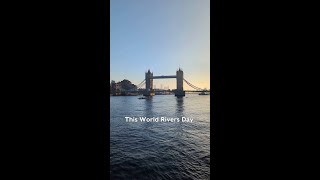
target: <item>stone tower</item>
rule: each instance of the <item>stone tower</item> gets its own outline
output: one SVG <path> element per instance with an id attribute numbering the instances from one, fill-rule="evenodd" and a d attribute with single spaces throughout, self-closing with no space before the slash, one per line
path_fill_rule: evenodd
<path id="1" fill-rule="evenodd" d="M 145 81 L 146 87 L 144 94 L 143 92 L 144 96 L 153 96 L 155 94 L 153 88 L 153 73 L 148 70 L 149 71 L 145 73 L 145 79 L 146 83 Z"/>
<path id="2" fill-rule="evenodd" d="M 146 90 L 148 91 L 151 91 L 153 88 L 153 73 L 149 72 L 151 71 L 149 69 L 148 72 L 145 73 L 146 86 Z"/>
<path id="3" fill-rule="evenodd" d="M 184 80 L 183 76 L 183 72 L 180 68 L 178 69 L 180 70 L 176 71 L 177 87 L 176 91 L 175 96 L 185 96 L 185 91 L 183 89 L 183 78 Z"/>

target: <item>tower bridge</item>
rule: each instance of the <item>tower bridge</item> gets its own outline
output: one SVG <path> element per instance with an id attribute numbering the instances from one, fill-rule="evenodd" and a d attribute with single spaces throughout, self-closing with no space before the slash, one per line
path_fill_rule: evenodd
<path id="1" fill-rule="evenodd" d="M 176 71 L 176 75 L 168 75 L 154 76 L 153 74 L 149 69 L 146 73 L 145 71 L 145 79 L 136 86 L 136 89 L 124 90 L 127 92 L 142 92 L 139 90 L 143 90 L 143 95 L 146 96 L 154 96 L 156 91 L 159 92 L 159 90 L 157 90 L 153 89 L 153 80 L 155 79 L 159 79 L 176 78 L 176 85 L 177 83 L 176 89 L 173 91 L 176 97 L 181 97 L 185 96 L 185 93 L 202 92 L 210 92 L 210 91 L 198 87 L 192 84 L 185 79 L 184 80 L 182 68 L 181 70 L 180 68 Z M 195 90 L 184 90 L 184 83 L 182 82 L 187 82 L 185 83 L 194 89 Z M 143 89 L 143 87 L 145 84 L 145 88 Z"/>
<path id="2" fill-rule="evenodd" d="M 149 71 L 145 73 L 145 85 L 146 83 L 145 92 L 142 94 L 145 96 L 151 96 L 155 95 L 155 93 L 153 89 L 153 80 L 156 79 L 177 78 L 177 87 L 175 91 L 175 96 L 185 96 L 185 92 L 183 89 L 183 71 L 179 68 L 180 69 L 176 71 L 176 75 L 162 76 L 153 76 L 153 73 L 148 70 Z"/>
<path id="3" fill-rule="evenodd" d="M 153 76 L 153 73 L 148 70 L 145 74 L 145 92 L 142 94 L 145 96 L 151 96 L 155 95 L 155 92 L 153 88 L 153 80 L 156 79 L 177 78 L 176 79 L 177 87 L 175 91 L 174 92 L 175 96 L 185 96 L 186 91 L 184 89 L 183 86 L 183 82 L 185 81 L 188 85 L 194 89 L 196 90 L 194 91 L 187 91 L 188 92 L 199 92 L 208 91 L 195 86 L 190 83 L 184 79 L 182 69 L 179 68 L 176 72 L 176 75 L 167 75 L 157 76 Z"/>

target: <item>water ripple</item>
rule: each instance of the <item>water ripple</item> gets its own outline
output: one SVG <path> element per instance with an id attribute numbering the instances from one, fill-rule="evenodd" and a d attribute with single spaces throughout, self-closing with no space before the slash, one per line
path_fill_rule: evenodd
<path id="1" fill-rule="evenodd" d="M 178 98 L 168 95 L 166 96 L 155 96 L 148 100 L 140 100 L 136 97 L 111 97 L 110 106 L 111 106 L 110 129 L 110 153 L 111 179 L 135 179 L 139 180 L 148 179 L 160 180 L 173 179 L 210 179 L 210 100 L 208 96 L 191 95 L 187 95 L 188 98 Z M 135 123 L 129 123 L 125 121 L 125 116 L 135 116 L 158 117 L 162 116 L 171 117 L 187 117 L 195 119 L 193 123 L 143 123 L 139 122 Z"/>

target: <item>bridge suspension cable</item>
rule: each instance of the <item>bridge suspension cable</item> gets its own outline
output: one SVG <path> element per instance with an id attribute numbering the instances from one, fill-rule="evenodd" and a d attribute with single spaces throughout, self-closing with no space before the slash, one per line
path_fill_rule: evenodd
<path id="1" fill-rule="evenodd" d="M 138 86 L 144 83 L 145 81 L 145 79 L 137 85 Z"/>
<path id="2" fill-rule="evenodd" d="M 144 80 L 141 82 L 137 85 L 136 85 L 136 89 L 137 89 L 141 88 L 144 84 L 145 86 L 145 80 Z M 135 88 L 131 88 L 133 89 L 126 90 L 124 89 L 120 89 L 123 91 L 134 91 L 135 89 Z"/>
<path id="3" fill-rule="evenodd" d="M 140 88 L 144 85 L 145 85 L 145 78 L 144 80 L 137 85 L 136 84 L 138 90 Z"/>
<path id="4" fill-rule="evenodd" d="M 185 79 L 183 79 L 189 86 L 197 90 L 205 91 L 205 89 L 200 88 L 192 84 Z"/>

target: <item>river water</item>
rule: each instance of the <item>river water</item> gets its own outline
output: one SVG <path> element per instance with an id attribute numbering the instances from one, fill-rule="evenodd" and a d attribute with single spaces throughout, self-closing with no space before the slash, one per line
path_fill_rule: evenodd
<path id="1" fill-rule="evenodd" d="M 147 99 L 138 99 L 138 96 L 110 96 L 110 110 L 111 114 L 110 121 L 110 168 L 111 179 L 126 179 L 130 180 L 157 179 L 210 179 L 210 95 L 204 96 L 196 94 L 187 94 L 182 98 L 178 98 L 173 95 L 157 95 Z M 159 118 L 158 122 L 141 122 L 139 117 Z M 173 118 L 179 118 L 180 121 L 170 122 L 161 122 L 160 117 Z M 127 122 L 125 117 L 133 117 L 137 118 L 137 122 Z M 193 119 L 192 122 L 182 122 L 182 117 Z"/>

